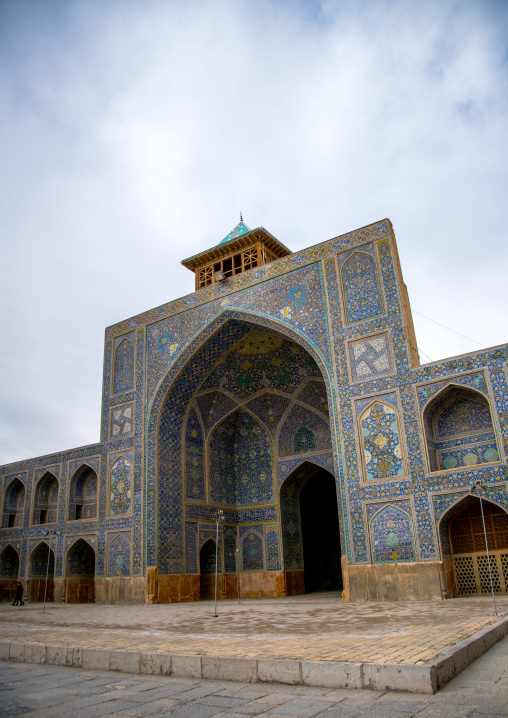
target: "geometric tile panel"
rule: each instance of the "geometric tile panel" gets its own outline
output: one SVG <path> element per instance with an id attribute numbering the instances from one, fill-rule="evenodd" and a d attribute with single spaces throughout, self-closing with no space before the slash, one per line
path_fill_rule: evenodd
<path id="1" fill-rule="evenodd" d="M 111 438 L 115 439 L 122 436 L 127 436 L 132 434 L 134 430 L 133 416 L 134 406 L 133 404 L 122 405 L 122 406 L 113 408 L 111 411 Z"/>
<path id="2" fill-rule="evenodd" d="M 349 343 L 349 359 L 353 381 L 365 381 L 372 378 L 384 376 L 394 371 L 393 363 L 390 349 L 388 333 L 383 333 Z"/>
<path id="3" fill-rule="evenodd" d="M 132 467 L 129 461 L 122 456 L 116 460 L 111 469 L 110 482 L 110 512 L 111 516 L 130 513 L 131 509 L 131 501 Z"/>

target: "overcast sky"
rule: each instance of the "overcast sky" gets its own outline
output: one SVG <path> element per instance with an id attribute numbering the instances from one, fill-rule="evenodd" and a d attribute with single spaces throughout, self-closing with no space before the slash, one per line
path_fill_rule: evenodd
<path id="1" fill-rule="evenodd" d="M 388 216 L 393 222 L 413 311 L 422 363 L 482 348 L 420 316 L 424 315 L 487 347 L 508 342 L 507 302 L 508 72 L 508 2 L 483 0 L 300 0 L 203 0 L 0 0 L 0 149 L 1 315 L 0 464 L 99 441 L 104 328 L 111 324 L 193 291 L 193 276 L 179 261 L 219 242 L 238 221 L 241 209 L 248 227 L 264 226 L 293 252 Z"/>

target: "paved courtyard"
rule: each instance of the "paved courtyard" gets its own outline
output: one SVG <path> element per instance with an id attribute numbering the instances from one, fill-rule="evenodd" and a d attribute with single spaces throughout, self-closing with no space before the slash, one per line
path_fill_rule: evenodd
<path id="1" fill-rule="evenodd" d="M 430 718 L 483 718 L 508 715 L 508 638 L 507 636 L 434 696 L 366 690 L 334 690 L 301 686 L 281 686 L 269 684 L 246 684 L 196 680 L 169 677 L 135 676 L 78 669 L 4 662 L 0 664 L 0 717 L 59 718 L 101 718 L 108 715 L 117 718 L 155 717 L 188 718 L 246 718 L 252 716 L 263 716 L 267 718 Z"/>
<path id="2" fill-rule="evenodd" d="M 256 658 L 281 658 L 299 660 L 393 663 L 419 663 L 431 660 L 446 648 L 468 637 L 497 620 L 493 613 L 492 601 L 488 597 L 431 602 L 343 604 L 336 594 L 312 594 L 281 599 L 256 599 L 218 602 L 218 618 L 213 618 L 214 602 L 128 606 L 47 604 L 45 614 L 41 604 L 28 604 L 21 608 L 0 604 L 0 626 L 2 642 L 159 653 Z M 508 597 L 498 599 L 499 614 L 508 614 Z"/>

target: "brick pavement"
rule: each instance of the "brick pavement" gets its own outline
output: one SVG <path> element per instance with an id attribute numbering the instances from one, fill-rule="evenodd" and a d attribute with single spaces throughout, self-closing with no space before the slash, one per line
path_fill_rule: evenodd
<path id="1" fill-rule="evenodd" d="M 132 606 L 48 604 L 43 615 L 41 604 L 29 604 L 21 608 L 0 604 L 1 641 L 8 642 L 158 653 L 280 659 L 416 664 L 431 660 L 446 648 L 468 637 L 497 620 L 493 613 L 491 600 L 486 597 L 433 602 L 344 604 L 333 594 L 312 595 L 273 599 L 253 599 L 240 602 L 224 601 L 219 602 L 218 618 L 213 618 L 213 602 Z M 508 614 L 508 598 L 498 598 L 500 615 Z"/>

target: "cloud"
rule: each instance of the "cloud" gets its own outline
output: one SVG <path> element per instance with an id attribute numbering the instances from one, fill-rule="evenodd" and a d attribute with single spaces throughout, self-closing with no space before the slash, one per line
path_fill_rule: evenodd
<path id="1" fill-rule="evenodd" d="M 0 460 L 4 462 L 98 441 L 103 327 L 192 291 L 194 278 L 178 262 L 218 242 L 235 224 L 241 209 L 249 226 L 264 226 L 294 251 L 387 216 L 393 221 L 413 309 L 487 346 L 505 342 L 506 231 L 503 211 L 507 184 L 507 59 L 504 45 L 508 16 L 505 3 L 372 1 L 368 2 L 108 2 L 4 2 L 0 8 L 1 197 L 3 222 L 2 353 L 4 437 Z M 433 360 L 478 348 L 415 314 L 419 345 Z"/>

